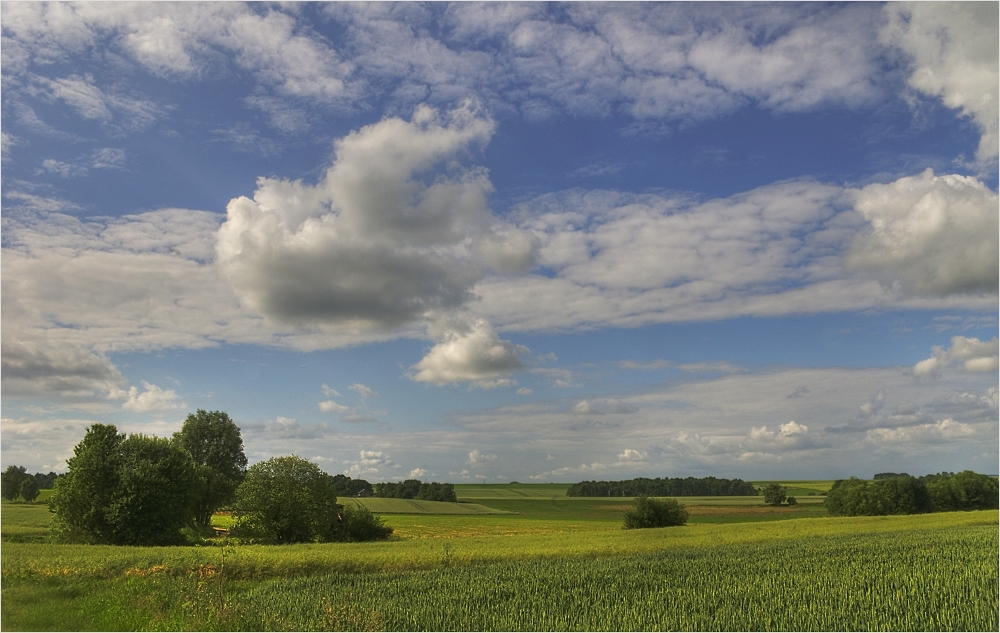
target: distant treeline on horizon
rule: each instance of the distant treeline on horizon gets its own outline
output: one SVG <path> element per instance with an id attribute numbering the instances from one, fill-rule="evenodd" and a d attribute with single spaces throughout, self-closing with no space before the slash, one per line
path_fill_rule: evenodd
<path id="1" fill-rule="evenodd" d="M 755 496 L 759 493 L 753 485 L 740 479 L 721 479 L 713 477 L 698 478 L 687 477 L 685 478 L 639 478 L 623 481 L 586 481 L 574 484 L 566 491 L 567 496 L 588 497 L 633 497 L 641 495 L 661 497 L 706 496 Z"/>

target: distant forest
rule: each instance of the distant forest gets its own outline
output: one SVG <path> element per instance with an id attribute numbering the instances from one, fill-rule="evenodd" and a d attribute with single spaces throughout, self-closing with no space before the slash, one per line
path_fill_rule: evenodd
<path id="1" fill-rule="evenodd" d="M 759 493 L 753 485 L 740 479 L 721 479 L 713 477 L 698 478 L 688 477 L 686 478 L 639 478 L 623 481 L 585 481 L 572 485 L 566 492 L 567 496 L 582 497 L 633 497 L 643 495 L 656 497 L 707 496 L 755 496 Z"/>

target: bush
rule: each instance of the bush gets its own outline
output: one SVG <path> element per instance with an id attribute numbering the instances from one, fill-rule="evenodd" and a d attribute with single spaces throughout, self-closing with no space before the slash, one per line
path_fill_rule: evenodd
<path id="1" fill-rule="evenodd" d="M 356 542 L 383 540 L 389 537 L 393 533 L 393 528 L 384 524 L 383 520 L 374 514 L 366 507 L 352 503 L 345 506 L 341 514 L 346 531 L 346 540 Z"/>
<path id="2" fill-rule="evenodd" d="M 663 527 L 685 525 L 688 519 L 688 513 L 680 503 L 673 499 L 655 499 L 644 496 L 635 497 L 634 508 L 625 513 L 623 529 L 634 529 Z"/>
<path id="3" fill-rule="evenodd" d="M 792 496 L 788 496 L 786 499 L 786 503 L 790 506 L 792 506 L 797 505 L 797 501 L 796 497 Z"/>

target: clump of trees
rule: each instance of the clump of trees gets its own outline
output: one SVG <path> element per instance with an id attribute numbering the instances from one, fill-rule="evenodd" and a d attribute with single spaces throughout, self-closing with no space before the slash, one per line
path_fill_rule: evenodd
<path id="1" fill-rule="evenodd" d="M 338 504 L 334 478 L 309 461 L 293 455 L 273 458 L 255 465 L 249 469 L 243 482 L 237 491 L 232 513 L 236 521 L 230 532 L 232 536 L 263 544 L 277 544 L 311 542 L 361 541 L 387 538 L 393 531 L 366 508 L 354 505 L 342 506 Z"/>
<path id="2" fill-rule="evenodd" d="M 990 509 L 997 509 L 1000 504 L 997 478 L 968 471 L 957 473 L 941 473 L 917 478 L 904 474 L 900 474 L 871 481 L 854 478 L 837 481 L 827 494 L 824 504 L 831 515 L 840 516 L 913 514 L 931 512 Z"/>
<path id="3" fill-rule="evenodd" d="M 374 496 L 386 498 L 397 498 L 452 502 L 457 502 L 457 496 L 452 483 L 422 483 L 414 478 L 398 483 L 379 483 L 374 486 Z"/>
<path id="4" fill-rule="evenodd" d="M 787 496 L 787 488 L 775 483 L 771 483 L 762 488 L 762 493 L 764 497 L 764 502 L 766 505 L 777 506 L 784 504 L 791 506 L 797 505 L 797 499 L 793 496 Z"/>
<path id="5" fill-rule="evenodd" d="M 623 529 L 630 529 L 653 528 L 686 525 L 689 515 L 684 506 L 674 499 L 656 499 L 641 495 L 635 498 L 633 508 L 625 513 Z"/>
<path id="6" fill-rule="evenodd" d="M 13 501 L 20 498 L 27 502 L 31 503 L 38 497 L 40 490 L 53 488 L 57 475 L 54 471 L 47 474 L 37 473 L 33 475 L 28 474 L 26 468 L 22 466 L 10 465 L 0 476 L 0 496 L 9 501 Z"/>
<path id="7" fill-rule="evenodd" d="M 576 497 L 614 497 L 618 496 L 633 497 L 644 496 L 659 497 L 707 496 L 755 496 L 759 493 L 752 484 L 739 479 L 721 479 L 713 477 L 698 478 L 688 477 L 686 478 L 639 478 L 623 481 L 586 481 L 575 484 L 566 491 L 567 496 Z"/>
<path id="8" fill-rule="evenodd" d="M 342 474 L 333 475 L 332 484 L 339 497 L 355 497 L 359 496 L 364 492 L 371 494 L 373 490 L 372 486 L 368 481 L 361 479 L 354 479 Z"/>
<path id="9" fill-rule="evenodd" d="M 55 514 L 55 531 L 68 540 L 115 545 L 161 545 L 182 543 L 186 540 L 180 531 L 194 519 L 196 503 L 204 493 L 205 482 L 190 454 L 171 440 L 137 434 L 127 436 L 119 433 L 114 425 L 95 424 L 89 428 L 84 438 L 74 449 L 74 456 L 68 460 L 69 471 L 58 479 L 50 505 Z"/>

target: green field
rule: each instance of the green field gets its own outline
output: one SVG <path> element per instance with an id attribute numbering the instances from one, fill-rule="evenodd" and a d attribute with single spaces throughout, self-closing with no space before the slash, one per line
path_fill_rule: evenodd
<path id="1" fill-rule="evenodd" d="M 50 515 L 45 504 L 3 504 L 0 509 L 2 528 L 2 609 L 4 630 L 731 630 L 997 630 L 997 511 L 987 511 L 889 517 L 827 517 L 821 505 L 769 508 L 757 498 L 685 498 L 691 518 L 687 527 L 621 531 L 622 514 L 630 505 L 630 499 L 566 498 L 551 484 L 513 486 L 456 486 L 461 499 L 476 503 L 405 502 L 397 499 L 341 500 L 373 507 L 384 503 L 383 517 L 396 531 L 391 541 L 278 546 L 127 547 L 66 545 L 46 542 Z"/>

